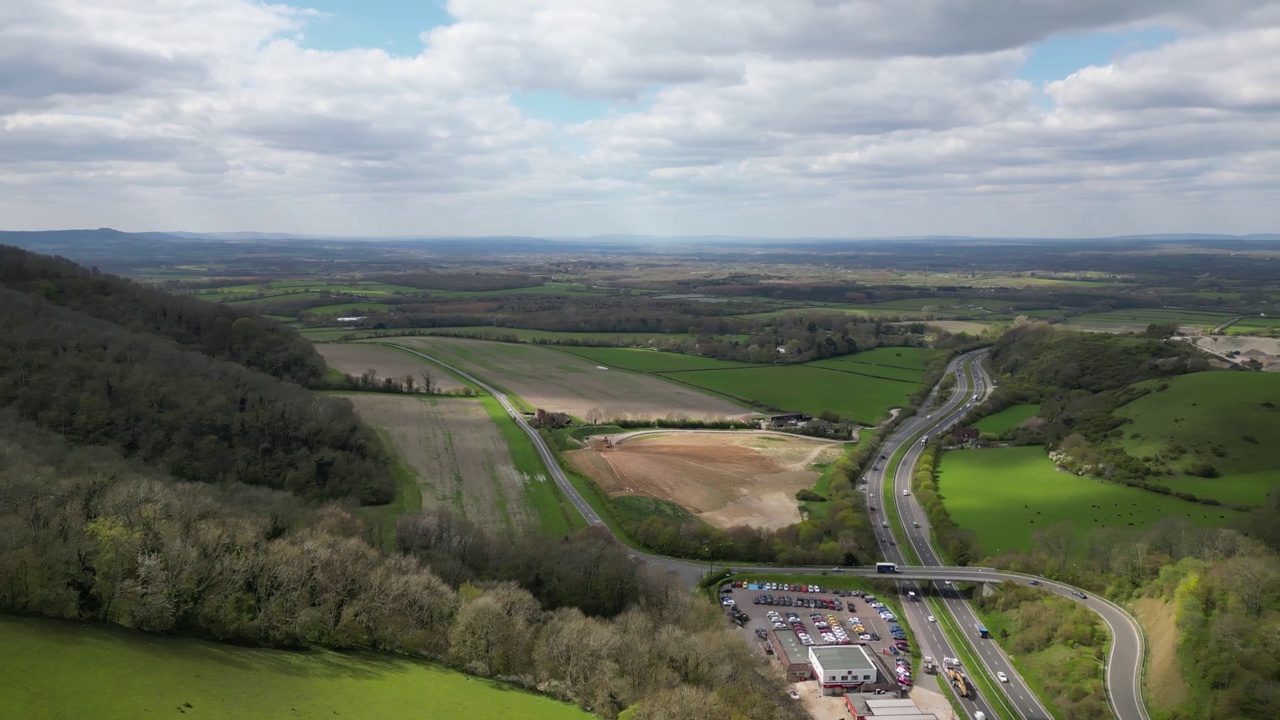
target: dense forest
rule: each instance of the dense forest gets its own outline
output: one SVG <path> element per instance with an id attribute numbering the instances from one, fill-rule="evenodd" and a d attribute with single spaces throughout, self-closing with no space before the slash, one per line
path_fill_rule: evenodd
<path id="1" fill-rule="evenodd" d="M 308 498 L 356 498 L 367 505 L 390 501 L 393 489 L 386 453 L 378 437 L 360 423 L 348 402 L 318 395 L 295 383 L 319 379 L 324 364 L 312 348 L 285 327 L 217 307 L 140 288 L 126 280 L 75 269 L 67 262 L 4 248 L 3 284 L 0 288 L 0 406 L 77 444 L 106 445 L 183 479 L 215 483 L 236 482 L 285 489 Z"/>
<path id="2" fill-rule="evenodd" d="M 152 632 L 175 632 L 240 643 L 286 647 L 364 648 L 423 657 L 578 703 L 609 719 L 632 706 L 638 719 L 701 719 L 706 717 L 801 718 L 804 714 L 784 695 L 785 681 L 777 669 L 724 628 L 720 609 L 693 595 L 672 577 L 630 560 L 625 549 L 606 536 L 494 538 L 462 519 L 443 514 L 403 519 L 395 553 L 383 553 L 363 539 L 368 530 L 342 508 L 307 505 L 289 493 L 238 485 L 214 485 L 176 481 L 104 447 L 77 447 L 6 412 L 0 412 L 0 611 L 109 622 Z"/>

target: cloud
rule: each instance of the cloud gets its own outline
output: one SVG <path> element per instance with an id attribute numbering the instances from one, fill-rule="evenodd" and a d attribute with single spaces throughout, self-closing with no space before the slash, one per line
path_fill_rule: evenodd
<path id="1" fill-rule="evenodd" d="M 1013 233 L 1136 232 L 1202 217 L 1226 223 L 1211 230 L 1270 230 L 1279 218 L 1266 199 L 1279 180 L 1280 14 L 1270 3 L 1247 0 L 972 0 L 806 0 L 677 2 L 673 0 L 452 0 L 453 24 L 424 30 L 425 50 L 415 57 L 395 56 L 376 48 L 321 52 L 300 46 L 313 11 L 244 0 L 114 0 L 12 0 L 0 10 L 0 211 L 21 226 L 107 225 L 377 233 L 561 233 L 628 232 L 814 234 Z M 1015 78 L 1031 43 L 1049 36 L 1157 24 L 1180 29 L 1181 39 L 1037 88 Z M 584 123 L 561 126 L 526 116 L 512 97 L 538 89 L 616 102 L 612 110 Z"/>

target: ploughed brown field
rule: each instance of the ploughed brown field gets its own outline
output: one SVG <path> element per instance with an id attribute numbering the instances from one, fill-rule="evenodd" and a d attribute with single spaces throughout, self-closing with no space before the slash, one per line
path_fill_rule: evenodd
<path id="1" fill-rule="evenodd" d="M 589 448 L 566 453 L 577 468 L 592 477 L 609 495 L 644 495 L 676 503 L 709 524 L 721 527 L 741 525 L 769 528 L 781 527 L 801 521 L 795 494 L 798 490 L 812 487 L 820 473 L 811 468 L 815 463 L 835 461 L 842 451 L 839 444 L 753 433 L 671 432 L 630 437 L 607 447 L 602 440 L 594 440 Z"/>
<path id="2" fill-rule="evenodd" d="M 390 377 L 403 380 L 407 376 L 413 376 L 415 383 L 421 384 L 423 372 L 428 372 L 434 387 L 447 394 L 465 387 L 447 372 L 433 364 L 396 349 L 372 344 L 321 343 L 315 346 L 329 367 L 348 375 L 359 376 L 372 368 L 380 379 Z"/>

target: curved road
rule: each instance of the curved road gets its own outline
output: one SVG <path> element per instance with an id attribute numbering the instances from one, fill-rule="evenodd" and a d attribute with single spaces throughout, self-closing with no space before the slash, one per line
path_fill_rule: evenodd
<path id="1" fill-rule="evenodd" d="M 1106 687 L 1113 712 L 1119 720 L 1150 720 L 1141 696 L 1141 672 L 1144 649 L 1142 632 L 1134 619 L 1118 605 L 1101 598 L 1078 599 L 1078 589 L 1062 583 L 992 569 L 942 566 L 931 544 L 927 522 L 913 495 L 902 496 L 902 490 L 909 489 L 911 473 L 924 447 L 917 439 L 922 433 L 942 431 L 959 421 L 993 386 L 980 362 L 986 351 L 979 350 L 954 358 L 946 371 L 956 376 L 956 387 L 950 399 L 936 409 L 906 419 L 881 446 L 885 457 L 890 458 L 906 445 L 911 444 L 898 466 L 892 491 L 905 529 L 909 521 L 921 525 L 907 530 L 907 540 L 927 567 L 912 568 L 905 565 L 905 557 L 898 547 L 890 542 L 892 529 L 879 535 L 886 557 L 902 565 L 902 570 L 914 577 L 936 571 L 945 607 L 952 613 L 962 631 L 979 622 L 966 602 L 949 588 L 949 582 L 980 581 L 1038 581 L 1043 589 L 1077 600 L 1098 613 L 1110 628 L 1113 640 L 1106 667 Z M 533 443 L 556 484 L 590 525 L 608 527 L 572 484 L 539 434 L 501 391 L 469 373 L 407 346 L 383 343 L 411 353 L 468 380 L 494 396 Z M 1009 677 L 1008 696 L 1020 716 L 1029 720 L 1051 717 L 994 641 L 973 643 L 994 683 L 994 673 L 1001 670 Z M 928 607 L 923 603 L 903 603 L 910 624 L 918 640 L 938 659 L 957 656 L 946 636 L 923 617 Z M 633 556 L 667 569 L 693 585 L 704 573 L 705 565 L 632 550 Z M 866 478 L 868 488 L 883 488 L 885 462 L 876 462 Z M 828 568 L 768 566 L 771 571 L 789 574 L 827 574 Z M 983 711 L 989 718 L 997 717 L 982 696 L 964 704 L 967 711 Z M 877 575 L 873 568 L 850 568 L 848 574 Z M 930 408 L 939 388 L 935 387 L 923 407 Z M 976 366 L 978 374 L 970 391 L 970 376 Z M 873 506 L 877 491 L 869 490 Z M 1003 703 L 1003 698 L 991 699 Z"/>

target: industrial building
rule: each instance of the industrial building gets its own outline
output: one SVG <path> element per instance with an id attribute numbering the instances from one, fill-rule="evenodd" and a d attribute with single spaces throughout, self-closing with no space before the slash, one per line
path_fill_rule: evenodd
<path id="1" fill-rule="evenodd" d="M 769 631 L 770 642 L 774 650 L 774 655 L 786 674 L 787 680 L 794 681 L 810 680 L 814 677 L 807 650 L 801 642 L 794 631 L 787 629 L 775 629 Z"/>
<path id="2" fill-rule="evenodd" d="M 937 720 L 937 716 L 919 709 L 911 699 L 884 698 L 879 697 L 871 698 L 853 695 L 845 695 L 846 707 L 855 720 Z"/>
<path id="3" fill-rule="evenodd" d="M 808 659 L 824 695 L 840 695 L 853 691 L 857 691 L 865 686 L 877 683 L 879 667 L 862 645 L 835 645 L 831 646 L 812 646 L 808 648 Z"/>

